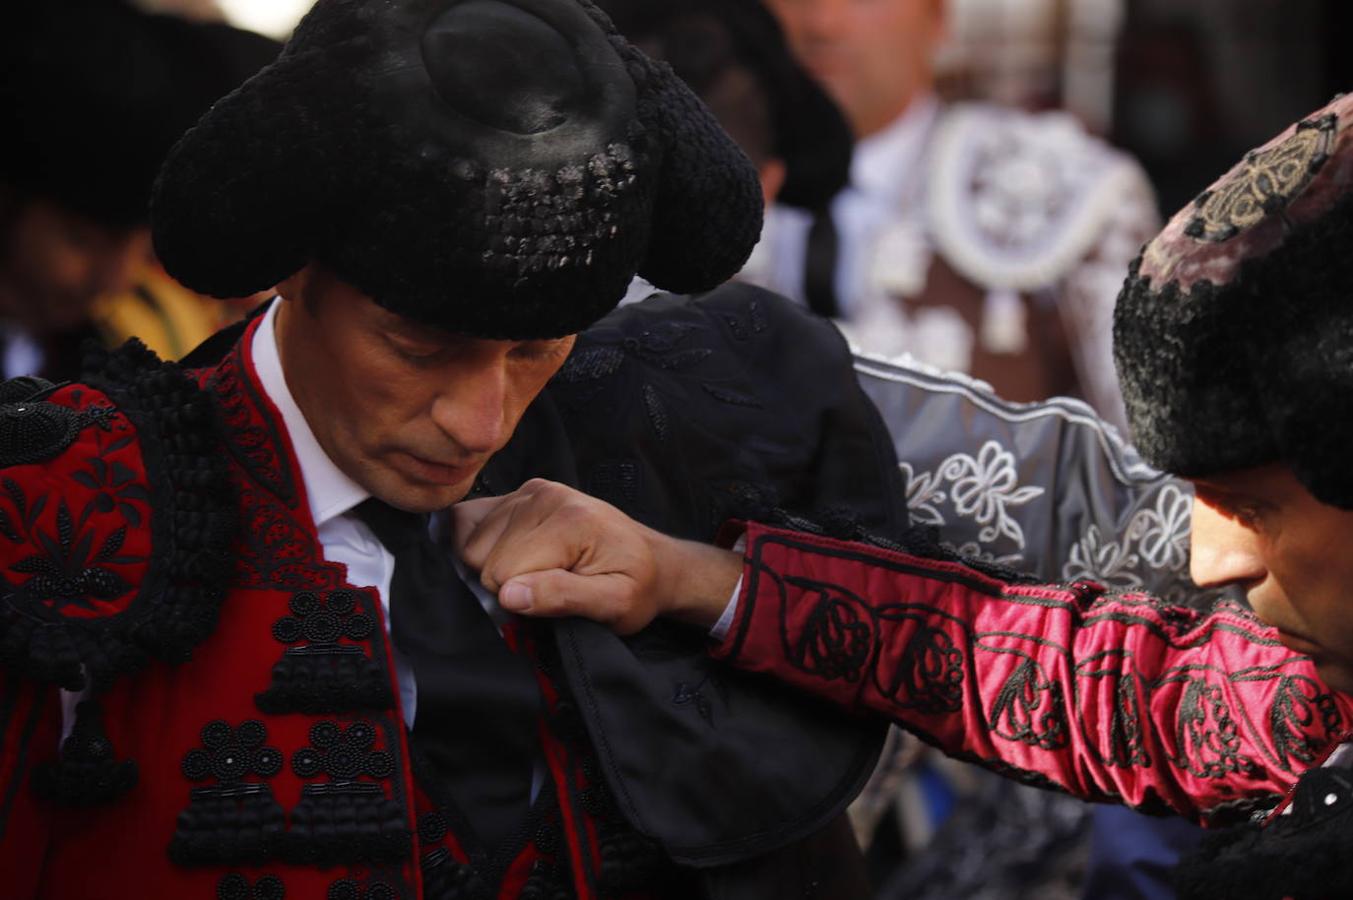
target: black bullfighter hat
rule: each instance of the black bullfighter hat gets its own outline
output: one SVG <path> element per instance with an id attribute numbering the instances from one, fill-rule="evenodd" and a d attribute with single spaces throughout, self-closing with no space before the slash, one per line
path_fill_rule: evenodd
<path id="1" fill-rule="evenodd" d="M 786 164 L 786 177 L 778 201 L 812 210 L 824 205 L 848 183 L 854 137 L 843 114 L 817 82 L 796 62 L 777 21 L 760 0 L 599 0 L 599 4 L 611 17 L 620 31 L 653 55 L 670 63 L 697 93 L 704 97 L 709 83 L 734 63 L 743 66 L 755 77 L 766 97 L 776 154 Z"/>
<path id="2" fill-rule="evenodd" d="M 1256 150 L 1175 217 L 1134 263 L 1115 312 L 1115 355 L 1135 441 L 1146 459 L 1159 468 L 1185 476 L 1200 476 L 1273 463 L 1287 464 L 1313 496 L 1329 505 L 1353 510 L 1353 466 L 1348 465 L 1353 419 L 1353 140 L 1353 97 L 1341 97 Z"/>
<path id="3" fill-rule="evenodd" d="M 152 209 L 156 248 L 168 271 L 191 288 L 218 296 L 239 296 L 268 288 L 315 260 L 392 312 L 432 326 L 478 337 L 520 339 L 560 336 L 582 329 L 616 305 L 636 271 L 663 289 L 685 293 L 709 289 L 737 272 L 759 236 L 762 203 L 755 171 L 702 105 L 665 65 L 655 64 L 616 33 L 608 18 L 587 0 L 320 0 L 300 24 L 278 61 L 217 104 L 174 150 L 160 176 Z"/>

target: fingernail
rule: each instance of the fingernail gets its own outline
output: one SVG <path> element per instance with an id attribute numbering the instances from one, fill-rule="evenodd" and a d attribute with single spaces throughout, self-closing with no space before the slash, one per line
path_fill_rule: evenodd
<path id="1" fill-rule="evenodd" d="M 513 582 L 506 585 L 499 594 L 500 604 L 509 611 L 519 613 L 528 612 L 532 607 L 534 600 L 533 591 L 527 584 Z"/>

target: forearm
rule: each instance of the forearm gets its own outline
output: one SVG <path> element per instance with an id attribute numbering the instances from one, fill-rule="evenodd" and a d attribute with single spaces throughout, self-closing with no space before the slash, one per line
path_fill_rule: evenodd
<path id="1" fill-rule="evenodd" d="M 1119 799 L 1136 808 L 1159 809 L 1163 804 L 1186 816 L 1210 818 L 1241 800 L 1278 794 L 1343 735 L 1353 717 L 1353 703 L 1321 685 L 1311 664 L 1278 644 L 1270 631 L 1242 610 L 1224 608 L 1206 617 L 1139 596 L 1107 597 L 1090 585 L 1077 588 L 1004 584 L 961 566 L 751 525 L 738 616 L 717 653 L 740 667 L 762 671 L 848 707 L 885 715 L 956 755 L 1091 799 Z"/>

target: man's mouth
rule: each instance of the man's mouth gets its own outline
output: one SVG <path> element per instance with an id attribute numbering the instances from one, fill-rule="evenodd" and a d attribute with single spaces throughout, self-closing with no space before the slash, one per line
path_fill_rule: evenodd
<path id="1" fill-rule="evenodd" d="M 403 469 L 413 480 L 429 484 L 447 486 L 459 484 L 473 477 L 480 467 L 478 462 L 467 462 L 447 463 L 422 457 L 412 453 L 403 452 L 398 455 Z"/>

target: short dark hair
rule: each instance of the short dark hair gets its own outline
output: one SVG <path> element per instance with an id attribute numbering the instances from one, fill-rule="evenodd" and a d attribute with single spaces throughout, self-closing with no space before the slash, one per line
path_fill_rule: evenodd
<path id="1" fill-rule="evenodd" d="M 776 157 L 777 137 L 773 120 L 769 92 L 754 68 L 742 61 L 727 26 L 713 15 L 699 12 L 677 16 L 663 32 L 641 38 L 636 44 L 651 56 L 667 62 L 711 110 L 721 125 L 758 167 Z"/>

